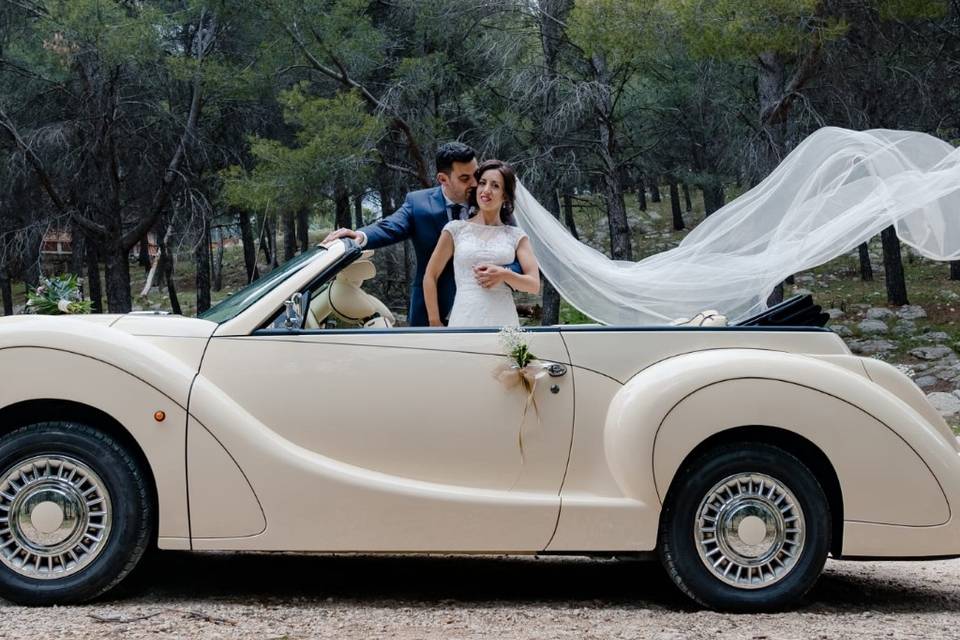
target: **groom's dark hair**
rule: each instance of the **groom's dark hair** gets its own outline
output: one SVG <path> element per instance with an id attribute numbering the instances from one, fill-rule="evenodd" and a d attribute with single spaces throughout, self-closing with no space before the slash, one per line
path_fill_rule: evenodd
<path id="1" fill-rule="evenodd" d="M 469 146 L 460 142 L 449 142 L 440 146 L 437 152 L 436 159 L 436 166 L 438 174 L 441 172 L 449 175 L 453 167 L 454 162 L 464 163 L 469 162 L 476 158 L 476 152 Z"/>

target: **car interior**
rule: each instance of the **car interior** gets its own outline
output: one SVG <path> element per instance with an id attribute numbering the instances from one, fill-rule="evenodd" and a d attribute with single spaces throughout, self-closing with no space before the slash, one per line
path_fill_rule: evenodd
<path id="1" fill-rule="evenodd" d="M 397 322 L 394 314 L 381 300 L 363 290 L 364 283 L 374 278 L 378 272 L 371 259 L 374 252 L 367 249 L 354 261 L 340 270 L 332 280 L 322 283 L 314 290 L 303 292 L 301 304 L 305 309 L 301 327 L 310 330 L 349 328 L 389 329 L 396 326 Z M 701 314 L 685 322 L 678 322 L 673 325 L 687 325 L 708 326 L 723 325 L 731 327 L 824 327 L 829 320 L 829 315 L 823 312 L 820 306 L 815 304 L 810 293 L 791 297 L 751 317 L 728 325 L 723 316 L 716 316 L 723 321 L 715 321 L 712 315 L 700 319 Z M 271 323 L 274 328 L 288 327 L 284 310 Z"/>
<path id="2" fill-rule="evenodd" d="M 376 276 L 376 267 L 370 259 L 373 251 L 365 251 L 361 257 L 341 270 L 332 281 L 325 283 L 316 291 L 311 293 L 304 321 L 304 329 L 355 328 L 392 328 L 396 323 L 395 316 L 384 303 L 374 296 L 362 290 L 363 282 L 370 280 Z"/>

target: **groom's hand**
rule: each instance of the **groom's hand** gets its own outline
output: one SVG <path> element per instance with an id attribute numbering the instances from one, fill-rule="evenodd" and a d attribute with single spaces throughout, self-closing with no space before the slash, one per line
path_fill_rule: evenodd
<path id="1" fill-rule="evenodd" d="M 334 241 L 345 237 L 349 238 L 362 245 L 363 243 L 364 234 L 358 232 L 348 228 L 341 228 L 333 231 L 325 237 L 321 244 L 325 246 Z"/>
<path id="2" fill-rule="evenodd" d="M 477 282 L 482 288 L 490 288 L 501 284 L 504 280 L 509 270 L 499 266 L 487 264 L 481 264 L 473 267 L 474 274 Z"/>

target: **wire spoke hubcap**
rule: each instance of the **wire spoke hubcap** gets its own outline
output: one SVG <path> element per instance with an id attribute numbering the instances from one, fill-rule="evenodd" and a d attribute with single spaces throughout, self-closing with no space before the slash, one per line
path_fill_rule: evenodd
<path id="1" fill-rule="evenodd" d="M 70 457 L 45 454 L 19 462 L 0 475 L 0 562 L 20 575 L 36 579 L 56 579 L 72 574 L 89 565 L 101 552 L 110 533 L 112 524 L 110 496 L 101 478 L 85 464 Z"/>
<path id="2" fill-rule="evenodd" d="M 700 558 L 711 573 L 724 582 L 738 588 L 751 589 L 766 587 L 781 580 L 792 571 L 803 551 L 805 532 L 804 516 L 797 500 L 787 487 L 772 477 L 757 473 L 743 473 L 731 476 L 716 484 L 706 495 L 699 507 L 694 525 L 694 534 Z"/>

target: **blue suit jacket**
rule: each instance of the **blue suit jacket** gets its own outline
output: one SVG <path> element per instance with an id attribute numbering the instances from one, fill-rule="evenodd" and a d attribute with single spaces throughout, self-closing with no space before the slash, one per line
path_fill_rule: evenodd
<path id="1" fill-rule="evenodd" d="M 376 249 L 408 239 L 412 241 L 416 256 L 416 275 L 411 287 L 411 296 L 408 315 L 409 326 L 428 326 L 428 319 L 424 300 L 422 284 L 426 266 L 437 244 L 443 228 L 448 222 L 446 203 L 440 186 L 407 194 L 403 204 L 395 213 L 361 229 L 368 239 L 365 248 Z M 438 279 L 438 299 L 441 317 L 445 319 L 451 310 L 456 291 L 451 260 Z"/>
<path id="2" fill-rule="evenodd" d="M 440 186 L 412 192 L 407 195 L 403 204 L 395 213 L 361 229 L 368 239 L 365 248 L 376 249 L 408 239 L 412 241 L 416 256 L 416 275 L 411 287 L 411 295 L 408 314 L 408 325 L 413 326 L 429 326 L 422 285 L 427 264 L 438 242 L 443 228 L 448 222 L 446 203 Z M 456 288 L 451 259 L 439 277 L 437 285 L 440 315 L 445 321 L 451 311 L 456 293 Z M 520 263 L 515 262 L 508 267 L 520 274 Z"/>

